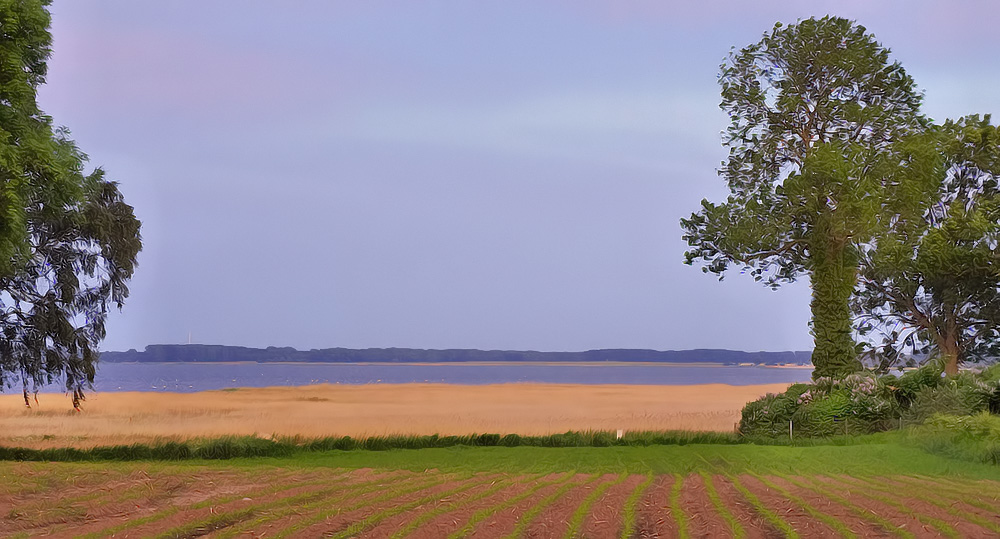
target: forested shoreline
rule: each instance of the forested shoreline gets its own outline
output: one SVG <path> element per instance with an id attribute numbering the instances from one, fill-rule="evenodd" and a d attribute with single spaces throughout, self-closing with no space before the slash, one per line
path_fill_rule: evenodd
<path id="1" fill-rule="evenodd" d="M 402 348 L 380 348 L 358 349 L 338 348 L 299 350 L 289 347 L 254 348 L 220 345 L 189 344 L 185 345 L 148 345 L 144 351 L 103 352 L 100 360 L 110 362 L 283 362 L 358 363 L 377 362 L 400 363 L 498 362 L 640 362 L 738 364 L 747 363 L 774 365 L 785 364 L 809 365 L 810 351 L 750 352 L 716 349 L 675 350 L 663 351 L 643 349 L 606 349 L 577 352 L 557 352 L 456 349 L 435 350 Z"/>

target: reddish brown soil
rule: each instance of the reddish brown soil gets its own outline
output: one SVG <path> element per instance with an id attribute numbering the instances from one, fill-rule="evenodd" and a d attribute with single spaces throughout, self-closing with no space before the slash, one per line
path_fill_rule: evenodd
<path id="1" fill-rule="evenodd" d="M 633 491 L 646 479 L 642 475 L 631 475 L 623 482 L 608 488 L 602 496 L 595 501 L 581 528 L 581 536 L 589 538 L 610 537 L 619 537 L 623 526 L 623 510 L 625 503 Z"/>
<path id="2" fill-rule="evenodd" d="M 165 518 L 140 526 L 121 531 L 114 537 L 145 537 L 207 518 L 217 514 L 242 509 L 259 504 L 275 502 L 291 496 L 317 492 L 336 486 L 346 488 L 353 484 L 389 476 L 385 474 L 374 474 L 367 470 L 347 475 L 334 471 L 323 470 L 314 472 L 291 474 L 285 477 L 280 482 L 270 482 L 264 477 L 261 482 L 237 490 L 227 489 L 215 495 L 206 496 L 186 503 L 170 503 L 156 510 L 130 516 L 118 522 L 95 522 L 93 526 L 73 529 L 73 535 L 100 531 L 126 520 L 150 515 L 170 507 L 179 507 L 186 508 Z M 203 500 L 225 497 L 235 496 L 235 500 L 197 509 L 189 507 Z M 276 485 L 285 485 L 289 488 L 276 492 L 266 492 Z M 317 484 L 302 485 L 318 481 L 323 481 Z M 391 474 L 398 475 L 398 471 Z"/>
<path id="3" fill-rule="evenodd" d="M 491 515 L 478 524 L 471 535 L 490 539 L 512 533 L 523 515 L 566 484 L 574 486 L 540 511 L 526 529 L 525 537 L 563 537 L 569 522 L 584 500 L 602 484 L 615 482 L 617 476 L 607 474 L 587 483 L 591 476 L 554 474 L 543 477 L 521 477 L 498 474 L 461 478 L 433 470 L 425 472 L 311 469 L 207 470 L 193 466 L 141 465 L 102 468 L 81 464 L 0 464 L 0 537 L 21 533 L 33 536 L 69 537 L 103 530 L 152 514 L 163 518 L 116 533 L 115 537 L 148 537 L 215 516 L 251 508 L 254 512 L 235 516 L 230 529 L 256 537 L 270 536 L 329 510 L 343 510 L 293 534 L 297 537 L 317 537 L 346 530 L 351 525 L 406 504 L 430 498 L 407 511 L 375 522 L 358 536 L 385 539 L 420 516 L 440 508 L 450 509 L 419 528 L 410 537 L 438 539 L 464 527 L 475 512 L 494 508 L 540 484 L 545 485 L 511 507 Z M 974 522 L 978 519 L 1000 524 L 999 514 L 961 501 L 995 500 L 1000 493 L 991 490 L 993 482 L 887 477 L 871 483 L 848 477 L 790 478 L 768 477 L 770 481 L 818 511 L 842 523 L 859 537 L 884 537 L 891 534 L 880 525 L 822 493 L 803 486 L 817 482 L 851 503 L 919 537 L 941 535 L 931 526 L 918 522 L 917 514 L 946 522 L 964 537 L 989 537 L 997 535 Z M 580 528 L 580 536 L 597 539 L 620 537 L 624 503 L 645 478 L 633 475 L 620 484 L 612 485 L 595 500 Z M 712 502 L 702 475 L 694 474 L 684 478 L 680 501 L 691 537 L 729 537 L 731 530 Z M 675 537 L 679 530 L 669 507 L 673 476 L 657 476 L 638 501 L 635 537 Z M 740 476 L 740 482 L 767 507 L 804 537 L 829 537 L 838 535 L 830 526 L 754 476 Z M 777 537 L 782 535 L 763 519 L 724 476 L 711 477 L 725 508 L 740 522 L 750 539 Z M 914 497 L 918 494 L 932 495 L 969 516 L 949 514 L 949 510 Z M 463 502 L 491 490 L 499 481 L 503 488 L 478 500 Z M 415 487 L 416 491 L 380 500 L 385 494 Z M 191 506 L 210 499 L 214 505 L 196 509 Z M 877 496 L 899 501 L 902 507 L 878 500 Z M 878 484 L 892 487 L 892 493 L 877 491 Z M 275 519 L 269 523 L 255 520 L 270 515 Z M 174 514 L 163 514 L 172 507 L 180 508 Z M 449 494 L 452 490 L 464 486 L 468 489 Z M 268 493 L 276 486 L 288 488 Z"/>
<path id="4" fill-rule="evenodd" d="M 419 474 L 408 473 L 396 476 L 382 478 L 354 484 L 346 488 L 335 491 L 300 504 L 274 509 L 278 511 L 294 510 L 287 515 L 272 515 L 273 519 L 260 524 L 248 531 L 252 537 L 261 537 L 268 536 L 296 525 L 302 525 L 303 520 L 334 508 L 341 508 L 342 513 L 334 513 L 315 525 L 320 526 L 325 522 L 331 522 L 341 515 L 355 510 L 351 508 L 361 505 L 357 510 L 361 511 L 367 503 L 371 507 L 382 507 L 391 501 L 381 500 L 386 494 L 396 490 L 407 490 L 425 485 L 415 493 L 433 492 L 434 485 L 447 477 L 434 472 Z M 266 511 L 260 516 L 268 516 Z"/>
<path id="5" fill-rule="evenodd" d="M 922 499 L 910 496 L 913 490 L 901 490 L 897 493 L 889 494 L 879 491 L 873 491 L 874 495 L 890 496 L 911 510 L 921 515 L 925 515 L 945 522 L 952 526 L 962 537 L 988 537 L 996 534 L 991 530 L 987 529 L 975 523 L 951 514 L 947 510 Z M 851 488 L 865 489 L 865 484 L 857 479 L 848 478 L 837 478 L 840 483 Z"/>
<path id="6" fill-rule="evenodd" d="M 730 529 L 712 503 L 706 491 L 704 480 L 699 474 L 691 474 L 684 478 L 680 499 L 680 506 L 687 519 L 687 530 L 691 537 L 702 538 L 724 537 L 731 535 Z"/>
<path id="7" fill-rule="evenodd" d="M 640 499 L 637 505 L 637 513 L 635 533 L 635 537 L 644 538 L 674 537 L 678 534 L 676 522 L 670 512 L 669 502 L 671 489 L 674 481 L 673 477 L 664 475 L 656 478 Z"/>
<path id="8" fill-rule="evenodd" d="M 344 531 L 353 524 L 364 520 L 383 511 L 413 502 L 425 497 L 436 494 L 441 494 L 460 487 L 467 486 L 471 483 L 483 483 L 483 478 L 469 478 L 455 481 L 449 481 L 414 492 L 395 497 L 391 499 L 367 505 L 357 509 L 335 514 L 318 523 L 296 531 L 294 537 L 303 539 L 320 538 L 336 534 Z"/>
<path id="9" fill-rule="evenodd" d="M 521 494 L 539 482 L 548 482 L 558 480 L 563 474 L 551 474 L 531 482 L 525 477 L 515 478 L 513 484 L 480 500 L 462 506 L 453 511 L 437 516 L 414 531 L 413 538 L 430 539 L 437 539 L 444 537 L 464 527 L 471 517 L 478 511 L 497 506 Z"/>
<path id="10" fill-rule="evenodd" d="M 70 536 L 99 530 L 129 519 L 151 514 L 177 504 L 178 499 L 194 499 L 198 501 L 223 496 L 242 489 L 251 489 L 253 484 L 248 474 L 239 474 L 226 471 L 172 474 L 155 473 L 151 476 L 140 468 L 121 478 L 115 478 L 104 485 L 88 487 L 90 496 L 81 486 L 65 490 L 58 487 L 34 493 L 31 500 L 17 505 L 15 512 L 7 511 L 0 520 L 0 529 L 58 536 Z M 272 471 L 261 476 L 265 480 L 287 481 L 290 474 L 286 472 L 277 473 Z"/>
<path id="11" fill-rule="evenodd" d="M 785 479 L 778 477 L 769 477 L 768 479 L 779 486 L 786 489 L 806 502 L 819 512 L 829 515 L 838 520 L 859 537 L 888 537 L 895 536 L 889 531 L 884 529 L 875 522 L 862 518 L 849 508 L 828 497 L 818 494 L 814 491 L 800 487 Z M 806 482 L 800 478 L 793 478 L 799 481 Z"/>
<path id="12" fill-rule="evenodd" d="M 465 498 L 472 497 L 485 492 L 496 485 L 497 476 L 483 476 L 477 477 L 481 482 L 477 485 L 465 491 L 444 496 L 414 509 L 383 520 L 372 528 L 359 535 L 369 539 L 387 539 L 414 520 L 429 512 L 446 507 Z"/>
<path id="13" fill-rule="evenodd" d="M 723 504 L 730 512 L 744 530 L 748 539 L 761 539 L 783 536 L 773 526 L 757 513 L 753 507 L 725 476 L 718 475 L 712 476 L 713 484 Z"/>
<path id="14" fill-rule="evenodd" d="M 591 495 L 601 484 L 613 482 L 618 478 L 616 474 L 607 474 L 595 480 L 574 488 L 544 509 L 528 527 L 525 536 L 531 538 L 564 537 L 569 528 L 569 523 L 573 515 L 587 497 Z"/>
<path id="15" fill-rule="evenodd" d="M 831 490 L 856 505 L 862 507 L 891 522 L 898 527 L 907 531 L 919 537 L 934 536 L 940 535 L 935 529 L 922 523 L 914 516 L 895 507 L 865 495 L 864 489 L 845 485 L 830 478 L 821 476 L 816 479 Z M 912 510 L 917 511 L 913 506 Z"/>
<path id="16" fill-rule="evenodd" d="M 880 478 L 883 483 L 897 488 L 901 492 L 914 489 L 937 494 L 941 497 L 942 501 L 951 501 L 954 506 L 961 510 L 966 511 L 982 516 L 1000 524 L 1000 491 L 987 490 L 975 482 L 967 482 L 963 485 L 948 483 L 944 485 L 948 489 L 941 489 L 942 485 L 929 480 L 919 480 L 908 478 Z M 966 503 L 968 499 L 993 507 L 993 510 L 988 510 Z M 960 492 L 956 489 L 964 489 Z"/>
<path id="17" fill-rule="evenodd" d="M 779 492 L 770 488 L 753 476 L 741 475 L 739 479 L 740 483 L 763 503 L 767 507 L 778 515 L 794 529 L 806 537 L 840 537 L 841 535 L 824 523 L 808 513 L 798 504 L 786 498 Z"/>
<path id="18" fill-rule="evenodd" d="M 504 537 L 512 533 L 519 522 L 522 515 L 548 496 L 561 488 L 565 484 L 559 483 L 542 488 L 514 505 L 492 515 L 474 528 L 473 534 L 476 538 L 493 539 Z M 568 483 L 579 485 L 590 478 L 586 474 L 577 474 L 569 479 Z"/>

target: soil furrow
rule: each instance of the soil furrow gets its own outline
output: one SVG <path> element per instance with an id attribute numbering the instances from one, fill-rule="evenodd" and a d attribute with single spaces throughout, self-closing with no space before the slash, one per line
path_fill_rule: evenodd
<path id="1" fill-rule="evenodd" d="M 623 524 L 623 509 L 627 499 L 631 494 L 646 478 L 641 475 L 630 475 L 622 482 L 608 488 L 602 496 L 595 501 L 588 514 L 584 518 L 579 536 L 587 538 L 606 537 L 620 537 Z"/>
<path id="2" fill-rule="evenodd" d="M 451 491 L 472 484 L 483 482 L 479 477 L 450 480 L 429 485 L 425 488 L 403 493 L 392 495 L 392 489 L 387 489 L 386 497 L 372 503 L 350 508 L 345 510 L 338 510 L 319 521 L 295 530 L 293 536 L 298 539 L 305 539 L 335 536 L 343 532 L 351 526 L 383 511 L 410 503 L 434 495 L 445 495 Z"/>
<path id="3" fill-rule="evenodd" d="M 637 516 L 634 537 L 643 538 L 674 537 L 678 535 L 677 525 L 669 509 L 670 495 L 675 479 L 671 476 L 663 475 L 655 478 L 653 482 L 639 501 L 637 508 Z"/>
<path id="4" fill-rule="evenodd" d="M 558 478 L 560 474 L 551 474 L 543 478 L 532 480 L 526 477 L 514 478 L 513 482 L 501 489 L 485 497 L 467 504 L 459 505 L 452 510 L 435 517 L 413 530 L 411 534 L 405 537 L 416 538 L 437 539 L 448 536 L 461 529 L 477 512 L 500 505 L 506 501 L 522 494 L 539 482 L 554 481 Z"/>
<path id="5" fill-rule="evenodd" d="M 687 530 L 690 537 L 699 538 L 725 537 L 731 534 L 729 527 L 723 518 L 715 510 L 706 490 L 704 478 L 697 474 L 691 474 L 684 478 L 680 500 L 680 507 L 687 518 Z"/>
<path id="6" fill-rule="evenodd" d="M 565 536 L 569 529 L 569 525 L 574 513 L 581 505 L 601 484 L 614 482 L 619 476 L 613 474 L 608 474 L 590 479 L 577 487 L 573 488 L 542 510 L 525 531 L 524 537 L 535 538 L 556 538 Z"/>

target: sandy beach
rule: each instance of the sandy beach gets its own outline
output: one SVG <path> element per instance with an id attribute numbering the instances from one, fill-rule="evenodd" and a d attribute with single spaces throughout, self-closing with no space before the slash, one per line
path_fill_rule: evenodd
<path id="1" fill-rule="evenodd" d="M 577 430 L 657 430 L 678 429 L 732 431 L 744 403 L 767 393 L 784 391 L 788 384 L 737 386 L 718 384 L 678 386 L 529 384 L 470 386 L 436 384 L 382 384 L 374 385 L 320 385 L 297 387 L 248 388 L 191 393 L 113 392 L 89 394 L 82 412 L 73 411 L 69 398 L 62 394 L 38 394 L 38 404 L 27 410 L 20 394 L 0 395 L 0 445 L 29 447 L 90 446 L 234 434 L 241 435 L 361 436 L 391 434 L 447 434 L 492 433 L 544 434 Z"/>

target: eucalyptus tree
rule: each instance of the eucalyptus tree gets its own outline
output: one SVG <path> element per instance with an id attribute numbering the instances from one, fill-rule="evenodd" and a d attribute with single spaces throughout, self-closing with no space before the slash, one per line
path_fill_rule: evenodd
<path id="1" fill-rule="evenodd" d="M 56 128 L 36 104 L 37 87 L 45 81 L 46 61 L 51 53 L 50 17 L 44 0 L 0 0 L 0 261 L 0 383 L 2 387 L 21 386 L 28 405 L 28 391 L 47 383 L 62 381 L 77 407 L 86 387 L 93 382 L 99 342 L 104 338 L 106 317 L 112 304 L 120 308 L 128 293 L 127 282 L 131 278 L 141 246 L 140 224 L 115 183 L 107 180 L 100 169 L 84 174 L 87 158 L 68 137 L 68 131 Z"/>
<path id="2" fill-rule="evenodd" d="M 812 285 L 811 328 L 814 339 L 814 377 L 844 375 L 862 368 L 852 336 L 852 320 L 849 301 L 857 283 L 859 247 L 872 237 L 884 202 L 901 182 L 900 162 L 922 175 L 918 162 L 928 158 L 929 152 L 914 152 L 902 142 L 926 124 L 919 112 L 921 96 L 900 63 L 889 60 L 889 51 L 861 26 L 840 17 L 809 18 L 788 26 L 777 25 L 759 41 L 731 54 L 721 67 L 722 107 L 732 119 L 722 141 L 730 152 L 720 171 L 731 192 L 726 201 L 718 204 L 703 200 L 701 210 L 680 222 L 690 249 L 685 253 L 686 263 L 703 262 L 703 270 L 722 276 L 730 266 L 737 266 L 773 288 L 808 274 Z"/>
<path id="3" fill-rule="evenodd" d="M 990 117 L 969 116 L 931 129 L 941 161 L 930 197 L 917 197 L 895 206 L 896 211 L 888 216 L 885 229 L 864 251 L 858 290 L 852 302 L 858 330 L 864 339 L 873 344 L 884 365 L 889 366 L 902 355 L 920 352 L 940 360 L 946 373 L 955 375 L 961 362 L 1000 356 L 1000 188 L 1000 128 L 991 125 Z"/>

